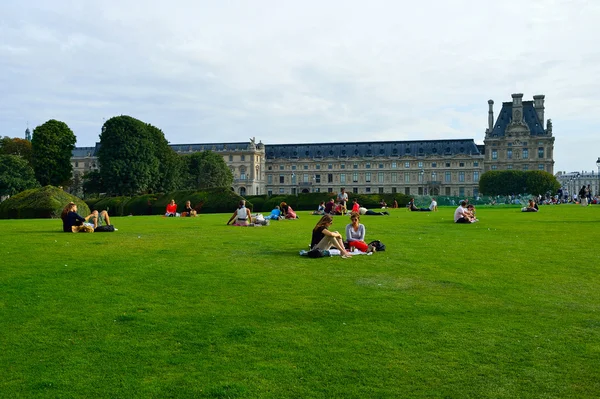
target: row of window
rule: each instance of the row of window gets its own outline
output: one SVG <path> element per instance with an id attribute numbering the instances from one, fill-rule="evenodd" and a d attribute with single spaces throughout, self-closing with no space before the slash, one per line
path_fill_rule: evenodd
<path id="1" fill-rule="evenodd" d="M 516 159 L 529 159 L 529 150 L 527 149 L 522 149 L 522 155 L 519 150 L 516 150 L 508 149 L 506 153 L 507 155 L 507 159 L 513 159 L 513 155 L 515 160 Z M 543 159 L 544 157 L 544 149 L 545 148 L 542 147 L 538 148 L 538 158 Z M 498 159 L 498 150 L 493 149 L 495 150 L 492 150 L 492 159 L 494 160 Z"/>
<path id="2" fill-rule="evenodd" d="M 544 171 L 545 169 L 545 165 L 543 164 L 538 164 L 538 170 Z M 525 164 L 527 165 L 522 165 L 522 170 L 527 171 L 529 170 L 529 165 Z M 496 165 L 491 165 L 491 170 L 498 170 L 498 166 Z M 508 170 L 513 170 L 513 165 L 507 165 L 506 168 Z"/>
<path id="3" fill-rule="evenodd" d="M 293 174 L 291 176 L 279 174 L 279 184 L 286 184 L 286 178 L 292 184 L 296 184 L 300 182 L 305 183 L 311 183 L 320 184 L 322 179 L 321 174 L 310 175 L 308 174 L 297 175 Z M 452 172 L 446 171 L 444 174 L 435 172 L 431 172 L 428 176 L 432 182 L 441 182 L 442 176 L 445 183 L 452 183 Z M 369 172 L 364 172 L 364 182 L 370 182 L 375 181 L 381 183 L 385 183 L 386 173 L 382 172 L 373 173 Z M 411 183 L 411 172 L 405 172 L 399 176 L 395 171 L 388 174 L 390 183 L 398 183 L 402 178 L 405 183 Z M 339 175 L 339 183 L 344 184 L 348 182 L 359 182 L 359 175 L 363 175 L 356 172 L 347 174 L 343 173 Z M 334 183 L 334 173 L 329 173 L 323 176 L 323 182 L 330 183 Z M 458 182 L 465 182 L 466 172 L 461 171 L 457 174 Z M 479 181 L 480 171 L 472 171 L 472 181 L 475 182 Z M 416 174 L 418 182 L 425 182 L 425 172 Z M 267 184 L 273 185 L 273 175 L 267 174 Z"/>
<path id="4" fill-rule="evenodd" d="M 234 162 L 238 156 L 230 155 L 228 156 L 229 162 Z M 239 161 L 246 161 L 246 156 L 244 155 L 240 155 L 239 157 Z M 255 160 L 256 162 L 260 162 L 260 156 L 255 156 Z M 249 160 L 251 160 L 251 156 L 248 156 Z"/>
<path id="5" fill-rule="evenodd" d="M 373 163 L 367 162 L 364 164 L 364 168 L 367 169 L 375 168 L 384 169 L 386 164 L 382 163 Z M 394 169 L 398 168 L 402 163 L 395 162 L 391 162 L 390 167 Z M 438 162 L 432 162 L 426 166 L 433 168 L 438 168 Z M 409 161 L 403 162 L 404 168 L 411 168 L 411 162 Z M 417 168 L 421 168 L 425 167 L 425 163 L 421 161 L 416 164 Z M 360 163 L 352 163 L 352 169 L 359 169 Z M 325 167 L 330 170 L 335 168 L 333 163 L 330 163 Z M 305 164 L 301 166 L 303 170 L 309 170 L 309 164 Z M 339 169 L 346 169 L 346 164 L 344 163 L 339 164 Z M 314 169 L 319 170 L 321 169 L 321 164 L 314 164 Z M 451 162 L 445 162 L 444 165 L 446 168 L 451 167 Z M 480 162 L 474 161 L 472 167 L 478 167 Z M 290 168 L 292 170 L 298 170 L 297 165 L 291 165 Z M 460 167 L 465 167 L 465 162 L 459 162 L 458 165 Z M 285 170 L 285 165 L 279 165 L 279 170 Z M 267 170 L 273 170 L 273 166 L 269 165 Z"/>
<path id="6" fill-rule="evenodd" d="M 416 187 L 404 187 L 404 191 L 402 188 L 392 187 L 390 192 L 393 194 L 399 193 L 403 191 L 405 195 L 434 195 L 457 196 L 462 197 L 471 195 L 470 187 L 467 191 L 464 187 L 458 187 L 458 190 L 447 187 L 441 192 L 438 190 L 432 191 L 422 187 L 414 188 Z M 279 188 L 277 193 L 282 194 L 289 193 L 293 195 L 297 193 L 295 187 L 290 190 L 285 188 Z M 359 188 L 354 187 L 346 191 L 355 194 L 359 194 Z M 475 197 L 479 195 L 477 187 L 472 187 L 472 195 Z M 376 192 L 370 187 L 363 188 L 365 193 L 371 193 Z M 378 187 L 377 192 L 381 194 L 385 193 L 384 187 Z M 329 194 L 335 192 L 334 188 L 330 187 L 326 189 Z M 321 192 L 321 188 L 317 187 L 311 191 L 317 193 Z M 268 190 L 267 193 L 269 196 L 273 196 L 273 190 Z"/>

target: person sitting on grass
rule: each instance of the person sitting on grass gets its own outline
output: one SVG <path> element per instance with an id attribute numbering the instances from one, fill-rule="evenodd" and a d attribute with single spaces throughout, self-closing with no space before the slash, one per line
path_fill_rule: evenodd
<path id="1" fill-rule="evenodd" d="M 467 215 L 471 223 L 474 223 L 479 221 L 480 220 L 476 218 L 475 211 L 476 213 L 474 205 L 470 204 L 468 204 L 467 207 Z"/>
<path id="2" fill-rule="evenodd" d="M 539 209 L 537 205 L 533 200 L 534 199 L 530 199 L 528 202 L 528 206 L 521 209 L 522 212 L 538 212 Z"/>
<path id="3" fill-rule="evenodd" d="M 287 219 L 298 219 L 298 217 L 292 207 L 285 202 L 281 202 L 280 206 L 281 212 L 284 218 Z"/>
<path id="4" fill-rule="evenodd" d="M 251 213 L 249 209 L 245 207 L 245 200 L 240 200 L 238 207 L 234 212 L 227 223 L 228 226 L 234 220 L 236 221 L 232 224 L 235 226 L 248 226 L 251 222 Z"/>
<path id="5" fill-rule="evenodd" d="M 325 209 L 324 210 L 325 214 L 333 214 L 335 210 L 335 201 L 332 197 L 325 205 Z"/>
<path id="6" fill-rule="evenodd" d="M 434 199 L 436 198 L 432 198 L 431 205 L 430 203 L 429 210 L 432 211 L 437 211 L 438 209 L 438 205 L 436 200 Z"/>
<path id="7" fill-rule="evenodd" d="M 341 234 L 337 231 L 333 232 L 329 230 L 329 229 L 333 222 L 333 217 L 330 215 L 323 215 L 312 231 L 311 250 L 315 249 L 328 250 L 333 247 L 337 248 L 340 252 L 342 258 L 348 258 L 352 256 L 345 248 Z"/>
<path id="8" fill-rule="evenodd" d="M 317 210 L 312 213 L 314 215 L 324 215 L 325 211 L 325 203 L 324 201 L 320 203 Z"/>
<path id="9" fill-rule="evenodd" d="M 281 207 L 277 206 L 271 211 L 270 215 L 266 216 L 265 219 L 274 220 L 280 220 L 281 218 L 281 213 L 280 208 Z"/>
<path id="10" fill-rule="evenodd" d="M 71 202 L 66 205 L 61 214 L 61 218 L 63 223 L 63 232 L 94 232 L 94 225 L 88 222 L 90 218 L 92 218 L 93 214 L 88 215 L 87 217 L 83 217 L 77 213 L 77 205 L 73 202 Z"/>
<path id="11" fill-rule="evenodd" d="M 364 225 L 360 223 L 360 215 L 355 212 L 351 212 L 350 217 L 351 223 L 346 226 L 346 241 L 351 251 L 355 248 L 362 252 L 373 252 L 375 251 L 374 247 L 368 245 L 365 241 L 366 229 Z"/>
<path id="12" fill-rule="evenodd" d="M 191 207 L 191 203 L 190 200 L 187 200 L 185 204 L 184 210 L 181 214 L 182 217 L 194 217 L 197 215 L 197 211 Z"/>
<path id="13" fill-rule="evenodd" d="M 457 223 L 471 223 L 467 209 L 467 205 L 466 201 L 462 200 L 460 204 L 455 211 L 454 216 L 454 222 Z"/>
<path id="14" fill-rule="evenodd" d="M 384 199 L 381 199 L 379 204 L 381 208 L 382 209 L 383 209 L 387 208 L 387 204 Z"/>
<path id="15" fill-rule="evenodd" d="M 168 217 L 172 217 L 179 216 L 177 213 L 177 206 L 174 199 L 172 199 L 168 205 L 167 204 L 165 216 Z"/>

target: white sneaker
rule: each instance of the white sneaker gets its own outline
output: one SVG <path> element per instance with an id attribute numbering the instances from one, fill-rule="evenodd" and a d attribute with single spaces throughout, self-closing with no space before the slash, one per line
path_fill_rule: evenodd
<path id="1" fill-rule="evenodd" d="M 114 228 L 114 231 L 118 231 L 118 229 L 116 228 Z"/>

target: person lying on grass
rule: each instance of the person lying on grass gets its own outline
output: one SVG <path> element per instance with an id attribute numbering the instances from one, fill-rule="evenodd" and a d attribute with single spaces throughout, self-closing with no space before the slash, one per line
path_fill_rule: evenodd
<path id="1" fill-rule="evenodd" d="M 330 215 L 323 215 L 316 225 L 312 232 L 311 249 L 328 250 L 333 247 L 337 248 L 340 252 L 342 258 L 348 258 L 352 256 L 344 247 L 342 235 L 338 231 L 333 232 L 328 229 L 333 224 L 333 217 Z"/>

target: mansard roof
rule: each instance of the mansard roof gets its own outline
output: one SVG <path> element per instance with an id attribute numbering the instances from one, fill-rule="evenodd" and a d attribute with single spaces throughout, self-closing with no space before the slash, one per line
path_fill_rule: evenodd
<path id="1" fill-rule="evenodd" d="M 382 157 L 418 156 L 430 156 L 476 155 L 482 155 L 473 139 L 458 139 L 454 140 L 399 141 L 365 142 L 326 143 L 316 144 L 265 144 L 266 159 L 291 158 L 321 158 Z"/>
<path id="2" fill-rule="evenodd" d="M 190 144 L 170 144 L 169 146 L 176 152 L 181 153 L 190 152 L 208 151 L 208 150 L 217 152 L 220 151 L 244 151 L 250 149 L 250 142 L 246 141 L 247 142 L 221 143 Z"/>
<path id="3" fill-rule="evenodd" d="M 97 146 L 95 147 L 75 147 L 72 152 L 72 157 L 76 157 L 80 158 L 87 157 L 96 156 L 96 150 Z"/>
<path id="4" fill-rule="evenodd" d="M 522 101 L 523 111 L 523 119 L 530 131 L 531 135 L 544 135 L 546 134 L 543 127 L 543 121 L 540 121 L 536 112 L 533 101 Z M 492 137 L 496 136 L 499 137 L 504 136 L 506 131 L 507 126 L 512 122 L 512 102 L 503 102 L 501 109 L 492 132 L 490 132 Z"/>

